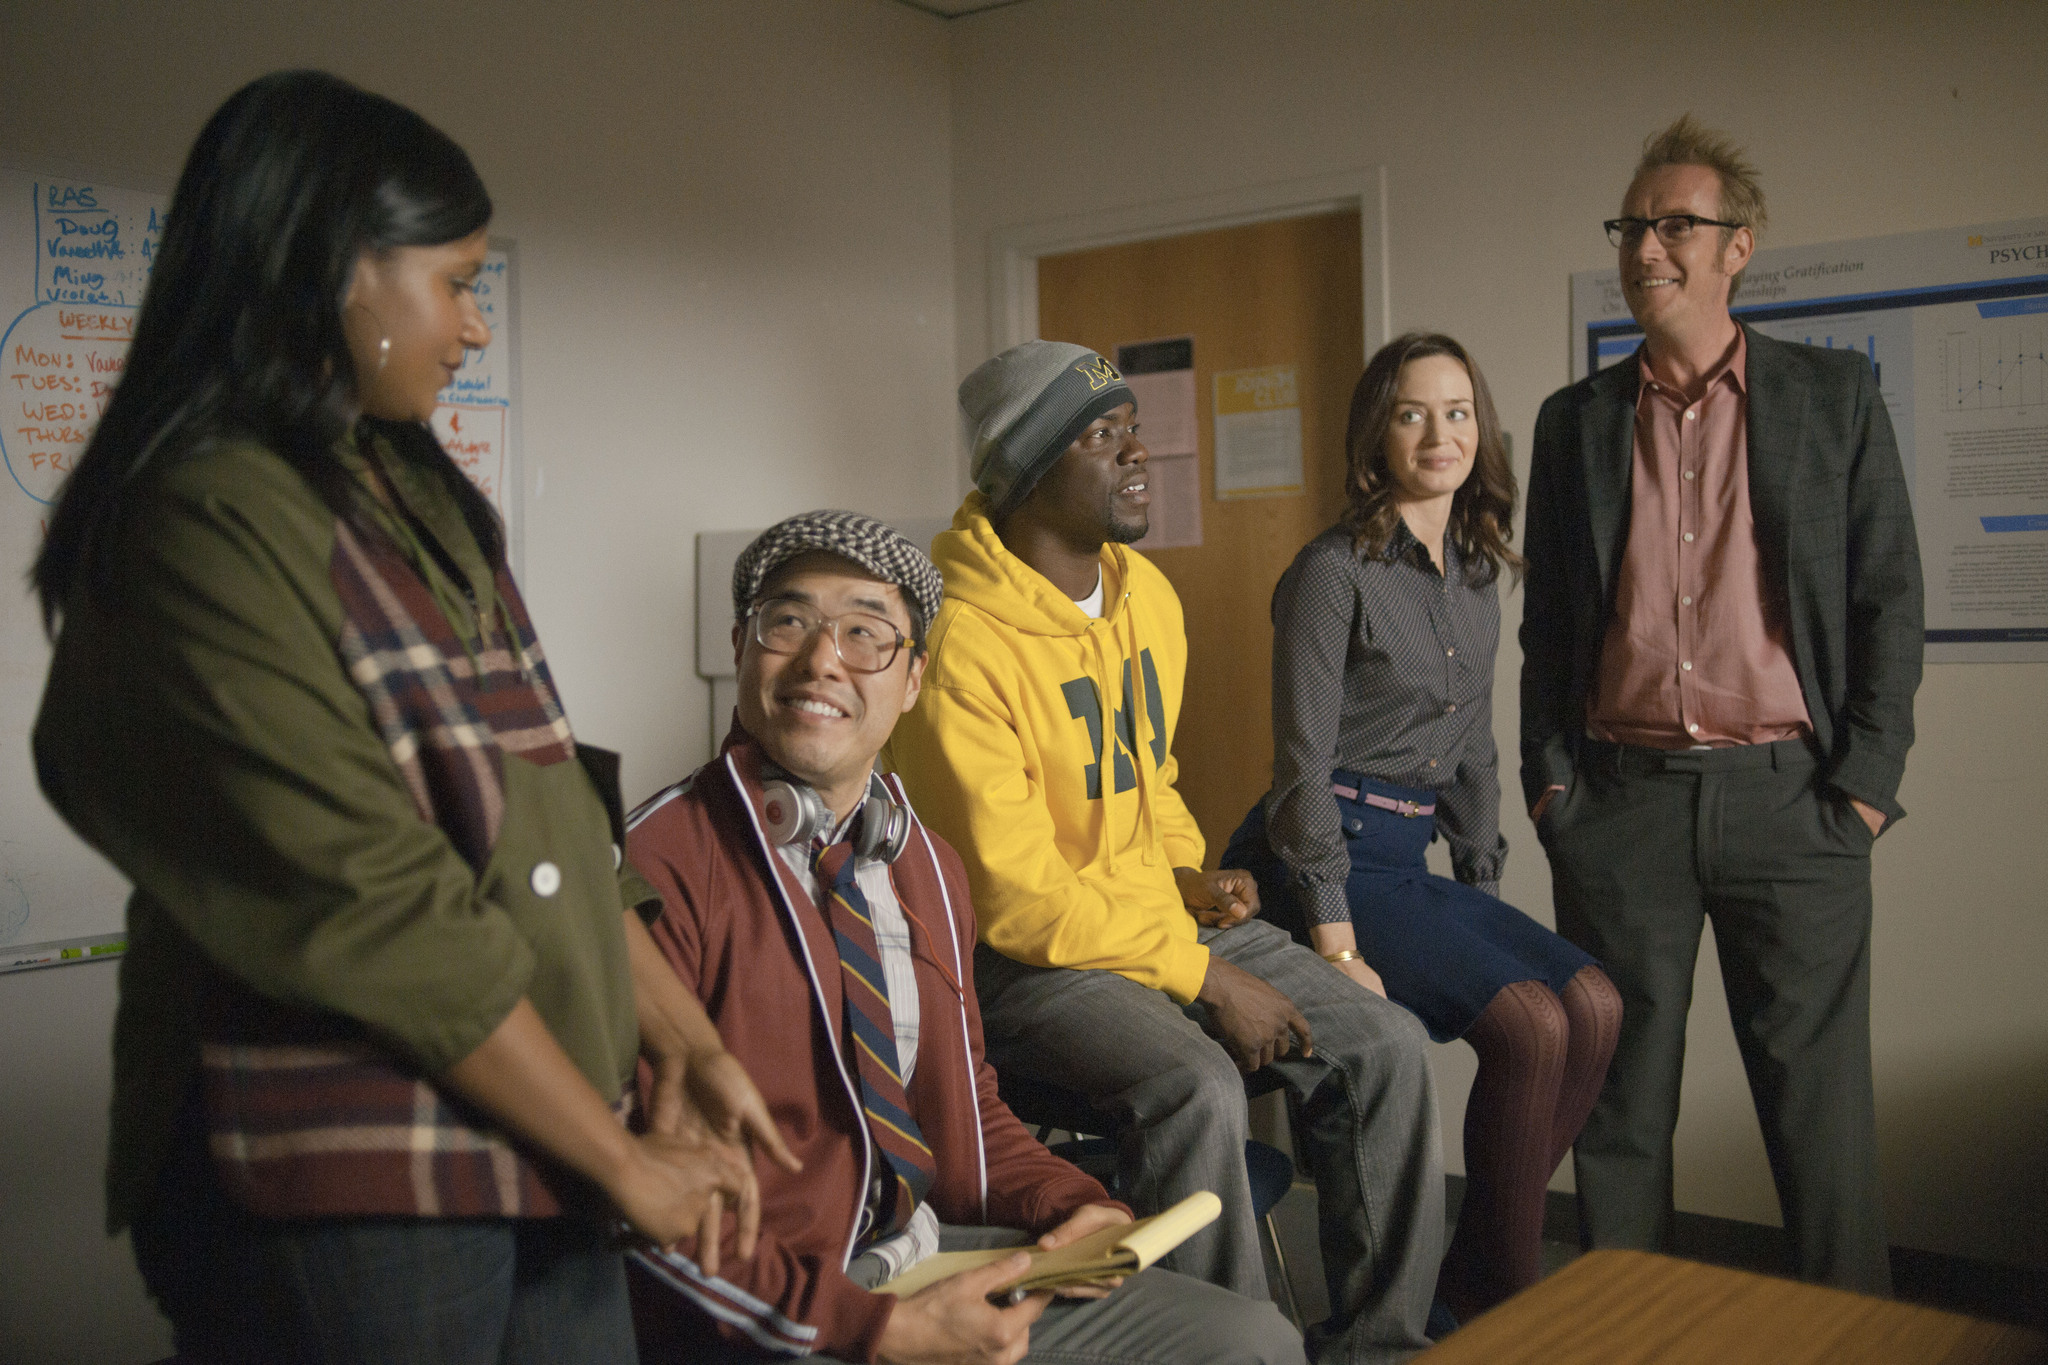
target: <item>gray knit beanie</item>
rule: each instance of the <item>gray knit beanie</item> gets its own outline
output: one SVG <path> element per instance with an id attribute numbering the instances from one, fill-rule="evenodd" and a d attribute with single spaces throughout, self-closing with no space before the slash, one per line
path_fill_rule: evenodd
<path id="1" fill-rule="evenodd" d="M 1094 419 L 1123 403 L 1135 403 L 1135 397 L 1118 370 L 1096 352 L 1072 343 L 1032 340 L 1010 349 L 979 366 L 959 387 L 959 403 L 969 428 L 973 479 L 990 504 L 992 519 L 1001 519 L 1023 502 L 1035 485 Z"/>
<path id="2" fill-rule="evenodd" d="M 735 619 L 745 620 L 771 576 L 784 564 L 806 553 L 825 552 L 849 561 L 881 580 L 899 587 L 910 610 L 915 635 L 921 643 L 944 601 L 942 575 L 923 551 L 887 524 L 857 512 L 820 509 L 790 517 L 766 530 L 745 548 L 735 562 L 732 585 Z"/>

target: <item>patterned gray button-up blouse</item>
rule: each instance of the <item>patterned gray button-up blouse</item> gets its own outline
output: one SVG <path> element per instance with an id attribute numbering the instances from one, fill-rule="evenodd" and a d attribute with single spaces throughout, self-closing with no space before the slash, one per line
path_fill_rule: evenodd
<path id="1" fill-rule="evenodd" d="M 1393 784 L 1438 791 L 1436 819 L 1459 881 L 1496 895 L 1507 846 L 1499 831 L 1497 755 L 1492 726 L 1492 673 L 1499 632 L 1498 583 L 1473 586 L 1454 545 L 1445 544 L 1446 574 L 1440 577 L 1424 546 L 1399 522 L 1384 559 L 1364 560 L 1352 548 L 1351 532 L 1339 524 L 1304 546 L 1276 587 L 1272 605 L 1275 772 L 1265 811 L 1273 850 L 1286 863 L 1310 924 L 1348 920 L 1344 884 L 1351 867 L 1329 781 L 1332 770 L 1352 770 Z"/>

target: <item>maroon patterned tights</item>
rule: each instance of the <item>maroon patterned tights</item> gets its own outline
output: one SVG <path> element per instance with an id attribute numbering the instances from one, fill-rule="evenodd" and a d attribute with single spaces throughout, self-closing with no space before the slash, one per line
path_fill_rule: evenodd
<path id="1" fill-rule="evenodd" d="M 1539 981 L 1526 981 L 1503 987 L 1465 1035 L 1480 1059 L 1463 1123 L 1467 1188 L 1454 1236 L 1443 1266 L 1438 1292 L 1462 1322 L 1539 1279 L 1547 1181 L 1572 1144 L 1598 1096 L 1617 1038 L 1623 1008 L 1617 990 L 1599 968 L 1588 964 L 1576 974 L 1560 997 Z"/>

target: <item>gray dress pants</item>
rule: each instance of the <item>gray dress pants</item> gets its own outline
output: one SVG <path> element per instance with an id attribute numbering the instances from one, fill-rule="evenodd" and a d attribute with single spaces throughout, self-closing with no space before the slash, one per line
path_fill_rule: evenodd
<path id="1" fill-rule="evenodd" d="M 1891 1288 L 1877 1167 L 1869 1024 L 1872 835 L 1844 796 L 1822 786 L 1816 760 L 1802 740 L 1709 750 L 1654 751 L 1585 741 L 1571 788 L 1556 799 L 1539 829 L 1552 865 L 1558 931 L 1600 959 L 1625 1001 L 1620 1040 L 1599 1099 L 1574 1148 L 1583 1235 L 1590 1246 L 1664 1250 L 1673 1226 L 1673 1155 L 1687 1023 L 1703 920 L 1711 917 L 1734 1031 L 1749 1082 L 1800 1277 L 1881 1296 Z"/>
<path id="2" fill-rule="evenodd" d="M 1361 988 L 1270 924 L 1253 919 L 1230 929 L 1200 933 L 1212 953 L 1273 985 L 1293 1001 L 1314 1032 L 1315 1055 L 1278 1060 L 1271 1067 L 1302 1105 L 1301 1140 L 1317 1184 L 1321 1246 L 1333 1315 L 1309 1334 L 1313 1356 L 1350 1365 L 1403 1360 L 1428 1346 L 1424 1331 L 1442 1251 L 1444 1221 L 1440 1129 L 1422 1026 L 1412 1014 Z M 1033 968 L 981 947 L 975 968 L 990 1061 L 998 1068 L 1081 1093 L 1104 1113 L 1104 1129 L 1119 1139 L 1119 1183 L 1140 1215 L 1153 1213 L 1200 1189 L 1217 1192 L 1224 1206 L 1219 1220 L 1169 1257 L 1169 1268 L 1263 1301 L 1268 1295 L 1243 1155 L 1247 1127 L 1244 1079 L 1222 1047 L 1203 1031 L 1199 1004 L 1183 1009 L 1164 994 L 1107 971 Z"/>

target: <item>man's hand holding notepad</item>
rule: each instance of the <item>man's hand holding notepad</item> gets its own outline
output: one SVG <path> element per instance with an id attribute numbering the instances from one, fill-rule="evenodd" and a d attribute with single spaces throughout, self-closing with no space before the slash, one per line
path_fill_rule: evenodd
<path id="1" fill-rule="evenodd" d="M 1134 1222 L 1111 1225 L 1060 1248 L 1017 1247 L 936 1253 L 876 1290 L 905 1297 L 955 1275 L 998 1262 L 1024 1251 L 1032 1257 L 1030 1267 L 1023 1275 L 994 1289 L 991 1298 L 1119 1279 L 1145 1269 L 1220 1216 L 1221 1203 L 1215 1194 L 1202 1190 L 1155 1216 Z"/>

